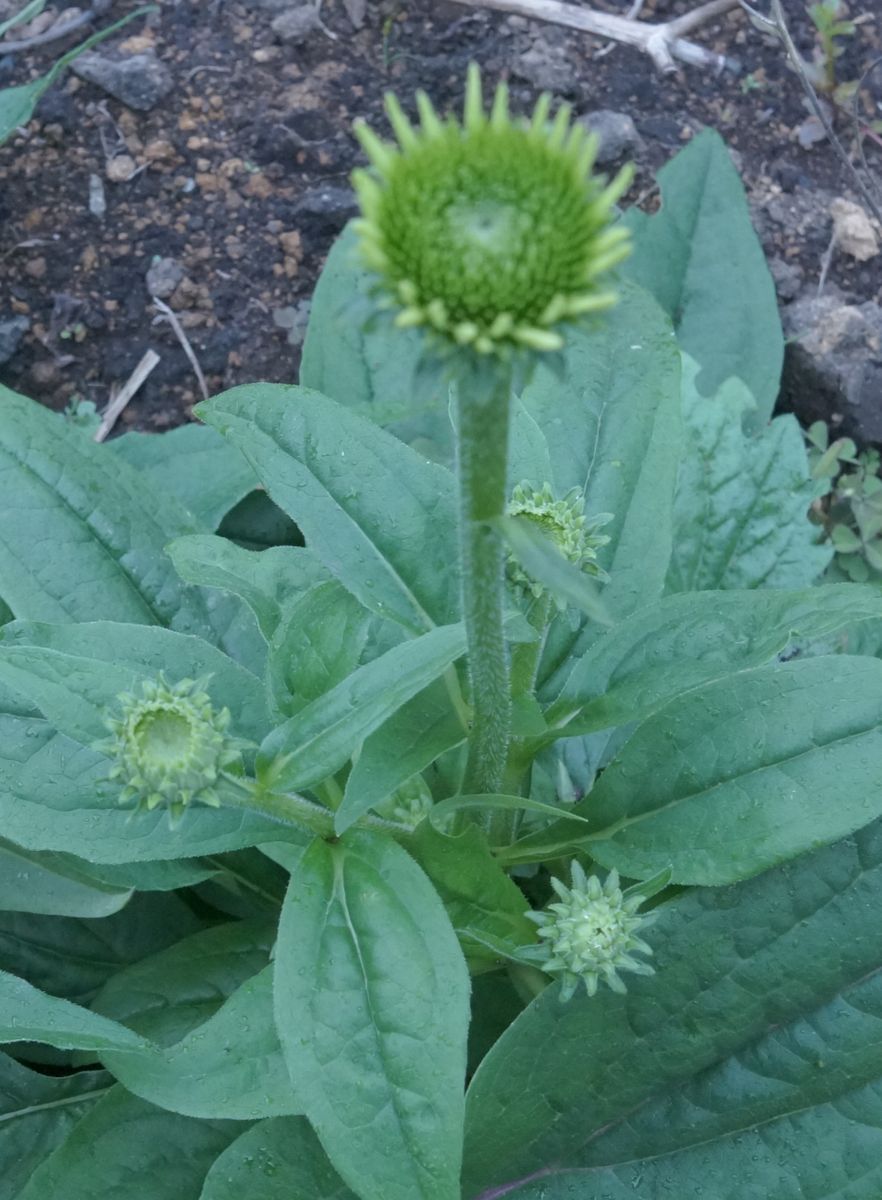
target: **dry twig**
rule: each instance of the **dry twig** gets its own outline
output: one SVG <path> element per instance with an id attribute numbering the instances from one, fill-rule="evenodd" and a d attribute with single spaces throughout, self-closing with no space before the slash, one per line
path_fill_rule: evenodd
<path id="1" fill-rule="evenodd" d="M 111 6 L 110 0 L 96 0 L 91 8 L 65 21 L 60 18 L 47 30 L 40 34 L 16 41 L 0 40 L 0 53 L 5 54 L 24 52 L 48 44 L 65 37 L 107 13 Z"/>
<path id="2" fill-rule="evenodd" d="M 175 312 L 163 301 L 154 295 L 151 302 L 158 310 L 160 315 L 153 322 L 165 319 L 170 324 L 190 363 L 196 376 L 203 399 L 208 400 L 209 394 L 205 378 L 200 365 L 190 342 Z"/>
<path id="3" fill-rule="evenodd" d="M 688 40 L 683 36 L 699 26 L 737 7 L 740 0 L 710 0 L 692 11 L 667 22 L 655 24 L 586 9 L 560 0 L 454 0 L 455 3 L 506 12 L 532 19 L 541 20 L 586 32 L 606 39 L 632 45 L 650 55 L 658 70 L 671 73 L 677 69 L 675 59 L 688 64 L 714 68 L 718 71 L 735 65 L 728 59 Z"/>
<path id="4" fill-rule="evenodd" d="M 100 424 L 94 435 L 94 441 L 103 442 L 111 431 L 121 413 L 160 361 L 160 356 L 151 349 L 148 349 L 119 393 L 113 397 L 103 413 Z"/>

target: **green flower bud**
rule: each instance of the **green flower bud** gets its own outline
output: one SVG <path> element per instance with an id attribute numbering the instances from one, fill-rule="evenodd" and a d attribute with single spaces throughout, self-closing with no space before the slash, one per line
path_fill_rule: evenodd
<path id="1" fill-rule="evenodd" d="M 379 816 L 415 828 L 428 815 L 433 803 L 432 793 L 421 775 L 417 773 L 394 793 L 374 809 Z"/>
<path id="2" fill-rule="evenodd" d="M 416 95 L 421 124 L 413 126 L 392 94 L 387 96 L 386 108 L 398 145 L 384 142 L 361 121 L 355 130 L 374 170 L 357 170 L 353 177 L 363 216 L 357 223 L 363 259 L 378 275 L 397 313 L 399 327 L 423 326 L 448 347 L 470 347 L 480 353 L 507 354 L 519 346 L 535 352 L 562 348 L 561 325 L 607 308 L 615 302 L 615 293 L 601 285 L 602 277 L 629 254 L 628 232 L 622 225 L 611 226 L 614 204 L 630 184 L 631 169 L 624 169 L 610 184 L 591 174 L 598 141 L 581 126 L 570 124 L 570 107 L 563 105 L 549 122 L 550 96 L 541 96 L 530 121 L 509 117 L 507 87 L 499 84 L 488 115 L 484 108 L 479 69 L 472 63 L 468 73 L 463 122 L 439 118 L 424 92 Z"/>
<path id="3" fill-rule="evenodd" d="M 555 499 L 551 487 L 547 482 L 537 491 L 527 482 L 522 482 L 514 488 L 507 510 L 508 515 L 524 518 L 536 524 L 554 544 L 565 558 L 585 573 L 605 582 L 610 578 L 597 562 L 597 551 L 609 542 L 610 537 L 596 532 L 613 519 L 612 514 L 602 513 L 589 519 L 584 512 L 584 495 L 577 489 L 573 489 L 561 499 Z M 510 556 L 508 566 L 509 578 L 537 599 L 545 593 L 543 585 L 526 574 L 515 558 Z"/>
<path id="4" fill-rule="evenodd" d="M 623 894 L 616 870 L 611 871 L 603 885 L 597 876 L 588 877 L 575 860 L 572 865 L 572 884 L 570 888 L 554 877 L 551 884 L 560 901 L 549 904 L 547 911 L 526 914 L 539 926 L 539 937 L 544 939 L 541 969 L 548 973 L 559 973 L 562 984 L 560 998 L 568 1001 L 582 981 L 589 996 L 596 994 L 600 982 L 605 982 L 612 990 L 622 993 L 626 990 L 618 972 L 627 971 L 645 975 L 654 974 L 652 967 L 634 957 L 635 954 L 652 955 L 652 948 L 634 932 L 651 921 L 653 914 L 636 916 L 637 910 L 647 897 L 639 885 Z"/>
<path id="5" fill-rule="evenodd" d="M 140 696 L 127 693 L 119 695 L 120 713 L 105 720 L 112 736 L 96 747 L 114 761 L 108 777 L 122 784 L 120 804 L 135 802 L 138 809 L 168 808 L 173 824 L 189 804 L 196 802 L 216 807 L 221 803 L 214 788 L 224 772 L 241 766 L 241 750 L 247 744 L 227 735 L 230 715 L 226 708 L 216 712 L 204 688 L 206 681 L 186 679 L 170 686 L 161 674 L 157 680 L 144 680 Z"/>

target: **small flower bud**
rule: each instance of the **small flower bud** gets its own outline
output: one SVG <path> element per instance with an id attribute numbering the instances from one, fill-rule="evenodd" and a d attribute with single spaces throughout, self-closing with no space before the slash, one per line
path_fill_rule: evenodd
<path id="1" fill-rule="evenodd" d="M 216 712 L 204 688 L 206 680 L 184 679 L 170 686 L 163 676 L 143 681 L 140 696 L 126 693 L 119 696 L 120 712 L 105 721 L 112 735 L 96 747 L 114 761 L 108 777 L 121 783 L 120 805 L 134 801 L 140 811 L 166 807 L 174 824 L 189 804 L 196 802 L 216 807 L 221 803 L 214 788 L 224 771 L 239 768 L 244 743 L 227 735 L 230 715 L 226 708 Z"/>
<path id="2" fill-rule="evenodd" d="M 507 510 L 508 515 L 525 518 L 535 524 L 550 539 L 565 558 L 585 573 L 605 582 L 610 578 L 597 562 L 597 551 L 611 540 L 597 531 L 613 519 L 612 514 L 602 513 L 589 519 L 584 513 L 584 497 L 578 489 L 573 489 L 561 499 L 555 499 L 550 484 L 544 483 L 541 489 L 536 490 L 527 482 L 522 482 L 514 488 Z M 536 599 L 544 594 L 544 586 L 526 574 L 513 555 L 509 560 L 509 578 Z"/>
<path id="3" fill-rule="evenodd" d="M 600 982 L 605 982 L 612 990 L 622 993 L 626 990 L 618 972 L 625 971 L 646 975 L 655 973 L 650 965 L 635 958 L 634 954 L 652 955 L 652 947 L 635 935 L 637 928 L 650 922 L 653 915 L 635 915 L 647 896 L 640 886 L 623 894 L 616 870 L 611 871 L 603 884 L 597 876 L 588 877 L 578 862 L 572 863 L 572 884 L 570 888 L 554 877 L 551 882 L 559 901 L 549 904 L 547 911 L 527 913 L 528 918 L 538 924 L 544 958 L 539 964 L 544 972 L 560 974 L 562 984 L 560 996 L 562 1001 L 568 1000 L 582 981 L 589 996 L 596 994 Z"/>
<path id="4" fill-rule="evenodd" d="M 417 774 L 400 787 L 396 792 L 381 804 L 376 806 L 375 810 L 379 816 L 415 828 L 428 815 L 433 803 L 432 795 L 422 776 Z"/>

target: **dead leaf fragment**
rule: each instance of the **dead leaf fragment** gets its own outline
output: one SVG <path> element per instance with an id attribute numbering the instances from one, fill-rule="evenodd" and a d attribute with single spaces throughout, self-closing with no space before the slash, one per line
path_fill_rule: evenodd
<path id="1" fill-rule="evenodd" d="M 871 218 L 861 206 L 844 198 L 838 197 L 831 202 L 830 211 L 833 218 L 835 239 L 839 248 L 860 262 L 865 262 L 879 254 L 879 240 Z"/>

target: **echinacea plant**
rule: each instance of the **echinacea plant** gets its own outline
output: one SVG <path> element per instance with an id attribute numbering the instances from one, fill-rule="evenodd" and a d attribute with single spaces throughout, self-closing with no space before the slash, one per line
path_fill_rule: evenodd
<path id="1" fill-rule="evenodd" d="M 875 583 L 823 582 L 833 551 L 808 516 L 817 491 L 794 417 L 772 417 L 784 347 L 772 287 L 729 154 L 714 133 L 699 134 L 660 174 L 660 212 L 616 211 L 631 176 L 598 177 L 592 138 L 544 96 L 525 119 L 500 86 L 487 106 L 472 67 L 461 121 L 418 98 L 416 123 L 389 98 L 394 144 L 359 126 L 369 164 L 355 175 L 363 214 L 334 245 L 315 293 L 299 386 L 246 384 L 198 406 L 200 425 L 95 444 L 85 409 L 64 417 L 0 388 L 0 1034 L 0 1196 L 5 1200 L 502 1200 L 639 1200 L 828 1197 L 875 1200 L 882 1187 L 882 988 L 882 594 Z"/>

